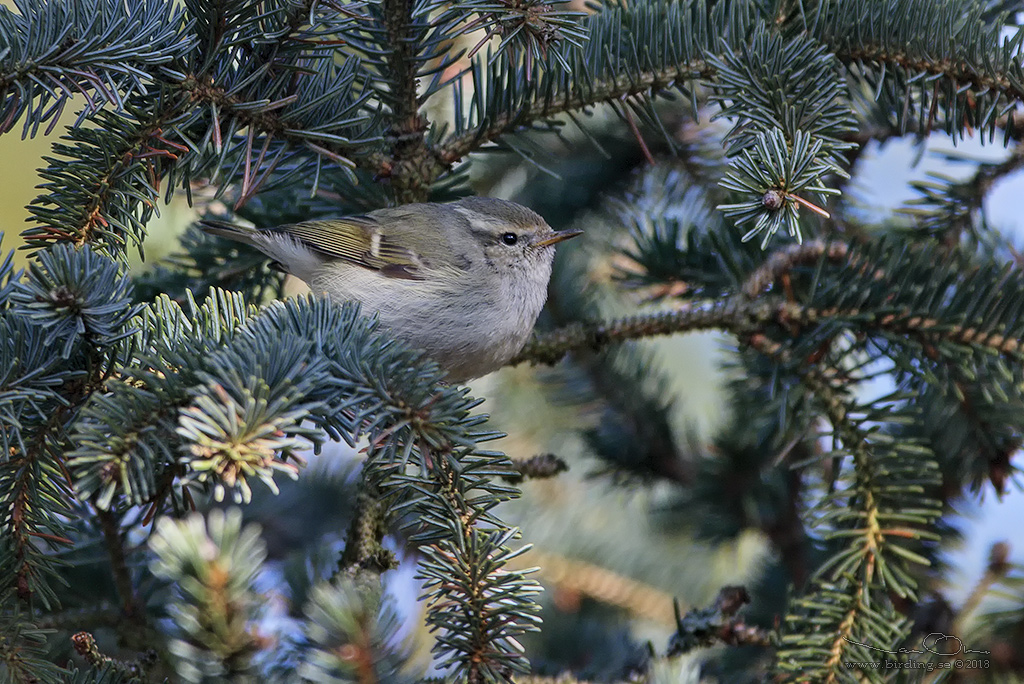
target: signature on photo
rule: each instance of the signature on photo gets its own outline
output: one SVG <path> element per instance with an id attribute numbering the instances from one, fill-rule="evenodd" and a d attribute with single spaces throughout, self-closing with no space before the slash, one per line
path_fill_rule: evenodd
<path id="1" fill-rule="evenodd" d="M 921 654 L 930 653 L 941 656 L 953 656 L 963 653 L 989 654 L 989 651 L 977 650 L 966 648 L 958 637 L 937 632 L 932 632 L 921 639 L 921 645 L 924 650 L 910 649 L 902 647 L 896 650 L 889 650 L 853 640 L 845 636 L 841 637 L 850 643 L 862 646 L 869 649 L 895 655 L 912 654 Z"/>

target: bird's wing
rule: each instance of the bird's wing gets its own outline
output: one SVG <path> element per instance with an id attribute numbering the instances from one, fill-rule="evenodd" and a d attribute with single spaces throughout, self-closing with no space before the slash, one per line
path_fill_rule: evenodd
<path id="1" fill-rule="evenodd" d="M 314 250 L 328 257 L 346 260 L 360 266 L 380 271 L 384 275 L 392 277 L 417 280 L 423 277 L 423 262 L 414 252 L 398 244 L 384 233 L 376 220 L 367 216 L 353 216 L 340 219 L 304 222 L 280 227 L 276 229 L 305 244 Z"/>

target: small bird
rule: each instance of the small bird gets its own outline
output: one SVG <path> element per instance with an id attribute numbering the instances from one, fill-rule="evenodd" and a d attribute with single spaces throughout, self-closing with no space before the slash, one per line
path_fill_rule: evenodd
<path id="1" fill-rule="evenodd" d="M 423 351 L 446 371 L 450 383 L 477 378 L 503 366 L 524 347 L 545 301 L 556 244 L 579 235 L 583 231 L 554 231 L 538 213 L 516 203 L 492 198 L 472 197 L 453 202 L 410 204 L 337 219 L 310 221 L 267 229 L 249 228 L 212 220 L 199 222 L 206 232 L 254 246 L 279 264 L 280 268 L 306 282 L 315 293 L 327 293 L 335 299 L 360 301 L 364 312 L 376 312 L 382 325 L 398 338 Z"/>

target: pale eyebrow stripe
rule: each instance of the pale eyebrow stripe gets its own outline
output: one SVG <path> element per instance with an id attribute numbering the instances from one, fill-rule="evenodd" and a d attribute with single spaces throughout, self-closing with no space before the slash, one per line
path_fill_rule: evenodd
<path id="1" fill-rule="evenodd" d="M 481 227 L 480 216 L 472 211 L 461 207 L 453 207 L 453 210 L 464 217 L 467 221 L 469 229 L 473 234 L 479 236 L 483 242 L 495 241 L 498 237 L 494 232 Z M 490 221 L 485 222 L 490 224 Z"/>
<path id="2" fill-rule="evenodd" d="M 477 214 L 463 207 L 453 206 L 452 208 L 455 212 L 460 214 L 464 216 L 471 224 L 475 222 L 472 220 L 477 217 Z"/>

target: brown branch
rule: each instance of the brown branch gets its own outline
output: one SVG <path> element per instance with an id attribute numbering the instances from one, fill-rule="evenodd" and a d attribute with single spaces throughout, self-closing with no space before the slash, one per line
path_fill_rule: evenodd
<path id="1" fill-rule="evenodd" d="M 16 472 L 10 490 L 15 492 L 9 518 L 0 529 L 4 530 L 10 540 L 13 554 L 13 585 L 19 599 L 26 602 L 30 601 L 34 592 L 33 584 L 40 579 L 27 555 L 35 550 L 29 537 L 49 538 L 51 542 L 65 543 L 65 539 L 39 531 L 39 525 L 34 525 L 30 513 L 39 509 L 31 497 L 33 493 L 38 495 L 39 483 L 34 481 L 39 474 L 55 485 L 63 479 L 66 487 L 65 495 L 68 499 L 73 498 L 71 478 L 62 459 L 63 450 L 47 453 L 47 440 L 62 426 L 68 415 L 76 411 L 76 403 L 82 401 L 87 394 L 89 382 L 71 382 L 65 384 L 65 395 L 72 403 L 58 405 L 50 414 L 49 419 L 34 435 L 25 452 L 12 448 L 0 468 Z M 52 465 L 54 473 L 44 472 L 48 460 Z"/>
<path id="2" fill-rule="evenodd" d="M 975 192 L 979 200 L 983 198 L 995 183 L 1001 179 L 1021 169 L 1024 165 L 1024 143 L 1019 143 L 1012 148 L 1009 158 L 1000 163 L 990 165 L 984 164 L 979 166 L 978 171 L 968 182 L 969 187 Z"/>
<path id="3" fill-rule="evenodd" d="M 840 49 L 835 52 L 835 57 L 845 64 L 866 61 L 899 66 L 910 71 L 946 77 L 958 85 L 968 85 L 975 90 L 981 91 L 996 90 L 1011 100 L 1019 101 L 1024 100 L 1024 91 L 1015 85 L 1010 77 L 1000 74 L 992 76 L 981 73 L 963 61 L 941 60 L 930 60 L 889 48 L 883 45 L 860 44 L 857 48 Z"/>
<path id="4" fill-rule="evenodd" d="M 666 627 L 674 624 L 671 595 L 657 588 L 621 574 L 601 565 L 556 553 L 533 548 L 509 563 L 510 568 L 523 570 L 537 566 L 539 576 L 544 583 L 552 585 L 565 597 L 588 597 L 604 604 L 622 609 L 635 618 L 647 620 Z"/>
<path id="5" fill-rule="evenodd" d="M 985 572 L 972 589 L 958 611 L 950 633 L 957 634 L 963 634 L 968 620 L 980 606 L 982 601 L 988 594 L 993 585 L 1003 580 L 1013 567 L 1008 561 L 1011 548 L 1007 542 L 1002 541 L 993 544 L 990 548 L 989 559 Z"/>
<path id="6" fill-rule="evenodd" d="M 629 110 L 624 108 L 622 113 L 630 130 L 637 142 L 642 152 L 647 163 L 652 166 L 656 165 L 656 161 L 646 143 L 632 115 Z"/>
<path id="7" fill-rule="evenodd" d="M 997 164 L 979 164 L 974 174 L 965 180 L 951 185 L 946 195 L 957 200 L 954 210 L 949 213 L 947 220 L 948 228 L 944 229 L 943 244 L 951 249 L 956 248 L 964 231 L 972 229 L 974 212 L 981 209 L 986 195 L 999 180 L 1012 174 L 1024 167 L 1024 143 L 1018 141 L 1013 147 L 1008 158 Z"/>
<path id="8" fill-rule="evenodd" d="M 524 362 L 553 365 L 571 351 L 585 349 L 594 351 L 615 342 L 700 330 L 721 329 L 739 333 L 775 319 L 773 307 L 760 302 L 750 303 L 732 299 L 727 299 L 721 302 L 700 302 L 688 303 L 672 311 L 625 318 L 604 322 L 575 323 L 542 335 L 531 341 L 508 365 L 517 365 Z"/>
<path id="9" fill-rule="evenodd" d="M 1024 341 L 969 325 L 955 325 L 906 311 L 871 317 L 871 312 L 857 309 L 817 309 L 789 301 L 750 301 L 744 297 L 735 296 L 718 302 L 699 301 L 685 304 L 674 311 L 597 322 L 575 323 L 536 337 L 507 365 L 525 363 L 553 365 L 570 352 L 578 350 L 596 350 L 613 343 L 664 335 L 717 329 L 740 335 L 758 335 L 771 324 L 791 329 L 832 320 L 846 319 L 862 328 L 934 341 L 939 340 L 982 348 L 1001 354 L 1019 356 L 1024 352 Z"/>
<path id="10" fill-rule="evenodd" d="M 80 630 L 85 629 L 115 628 L 123 621 L 121 610 L 104 601 L 95 606 L 71 609 L 52 613 L 47 613 L 35 618 L 32 622 L 34 626 L 41 629 Z"/>
<path id="11" fill-rule="evenodd" d="M 770 285 L 778 280 L 796 266 L 816 263 L 823 255 L 830 261 L 837 262 L 846 258 L 850 248 L 844 243 L 827 243 L 820 241 L 813 241 L 802 244 L 787 246 L 772 253 L 765 262 L 748 277 L 741 289 L 743 295 L 749 299 L 754 299 Z"/>
<path id="12" fill-rule="evenodd" d="M 13 566 L 15 577 L 14 585 L 18 596 L 22 601 L 29 601 L 33 593 L 31 577 L 33 573 L 26 555 L 26 551 L 30 543 L 29 532 L 25 530 L 26 525 L 25 514 L 28 504 L 28 494 L 31 489 L 31 479 L 34 469 L 28 466 L 29 458 L 8 460 L 4 468 L 14 468 L 20 470 L 15 487 L 17 493 L 12 507 L 9 525 L 9 537 L 12 541 L 14 560 Z"/>
<path id="13" fill-rule="evenodd" d="M 384 0 L 383 17 L 391 46 L 391 50 L 385 58 L 387 75 L 394 89 L 389 98 L 392 106 L 393 125 L 401 133 L 411 133 L 418 130 L 420 119 L 417 89 L 415 44 L 411 41 L 413 4 L 411 0 Z"/>

